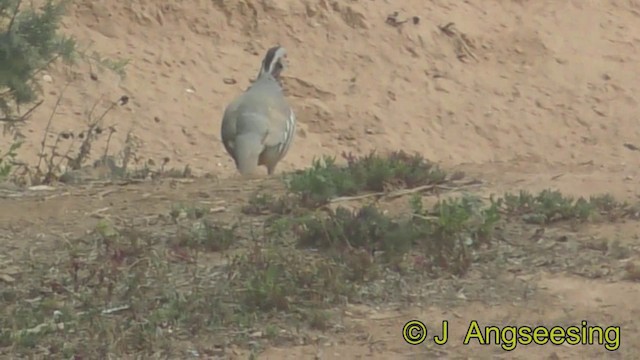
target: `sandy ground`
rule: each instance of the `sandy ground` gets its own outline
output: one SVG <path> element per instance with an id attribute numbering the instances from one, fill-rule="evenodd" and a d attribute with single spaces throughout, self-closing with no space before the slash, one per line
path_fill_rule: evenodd
<path id="1" fill-rule="evenodd" d="M 373 149 L 416 151 L 448 168 L 460 168 L 487 181 L 486 193 L 525 188 L 536 191 L 550 186 L 578 196 L 609 192 L 621 200 L 639 199 L 640 154 L 624 144 L 640 145 L 639 104 L 640 81 L 640 26 L 640 0 L 566 1 L 418 1 L 394 1 L 261 0 L 171 2 L 100 0 L 74 2 L 62 30 L 77 37 L 82 47 L 129 60 L 126 78 L 95 70 L 98 79 L 92 79 L 86 64 L 71 71 L 60 68 L 50 73 L 52 82 L 45 84 L 45 102 L 22 132 L 27 141 L 20 154 L 27 161 L 36 160 L 47 119 L 67 80 L 74 79 L 66 89 L 52 126 L 52 132 L 81 130 L 95 101 L 129 96 L 130 103 L 113 111 L 105 119 L 104 127 L 117 127 L 109 149 L 122 149 L 126 133 L 130 131 L 139 139 L 137 153 L 140 163 L 170 157 L 170 166 L 190 166 L 196 174 L 210 173 L 221 179 L 232 177 L 235 170 L 219 139 L 222 112 L 227 103 L 247 86 L 256 73 L 264 51 L 277 42 L 288 49 L 289 66 L 284 75 L 286 92 L 298 118 L 298 132 L 293 146 L 277 170 L 285 171 L 308 166 L 315 156 L 367 152 Z M 332 358 L 470 358 L 574 359 L 582 356 L 632 358 L 640 353 L 637 322 L 640 287 L 630 282 L 587 279 L 569 274 L 546 275 L 541 269 L 535 281 L 539 294 L 531 299 L 491 305 L 470 298 L 465 306 L 450 308 L 424 306 L 385 314 L 355 308 L 345 318 L 351 332 L 334 336 L 338 340 L 326 346 L 306 346 L 268 349 L 261 359 Z M 530 346 L 508 353 L 491 346 L 460 346 L 464 331 L 472 319 L 488 324 L 577 323 L 584 319 L 594 323 L 623 325 L 622 346 L 618 353 L 607 353 L 602 347 Z M 35 232 L 70 226 L 66 214 L 102 204 L 88 192 L 56 202 L 14 201 L 0 211 L 3 222 L 28 224 Z M 429 322 L 450 321 L 450 343 L 441 348 L 408 346 L 400 337 L 401 326 L 412 317 Z M 617 237 L 634 248 L 640 244 L 638 223 L 588 229 L 599 236 Z M 385 19 L 394 12 L 407 23 L 392 25 Z M 142 213 L 167 204 L 141 202 Z M 214 189 L 215 183 L 200 182 L 189 190 Z M 166 201 L 184 195 L 165 190 Z M 453 21 L 454 33 L 441 29 Z M 92 224 L 77 222 L 78 232 Z M 141 192 L 160 191 L 151 185 Z M 93 155 L 101 154 L 102 141 Z"/>

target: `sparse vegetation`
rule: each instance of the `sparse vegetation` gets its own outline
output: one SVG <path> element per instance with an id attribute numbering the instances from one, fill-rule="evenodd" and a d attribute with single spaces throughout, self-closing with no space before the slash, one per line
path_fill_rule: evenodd
<path id="1" fill-rule="evenodd" d="M 311 168 L 292 174 L 287 180 L 289 190 L 300 198 L 300 203 L 307 207 L 314 207 L 326 204 L 333 198 L 343 196 L 350 196 L 365 192 L 381 192 L 393 189 L 412 188 L 420 186 L 436 185 L 444 183 L 446 179 L 446 174 L 436 166 L 419 155 L 410 155 L 402 151 L 392 153 L 387 156 L 382 156 L 374 152 L 362 157 L 355 156 L 351 154 L 342 154 L 347 163 L 346 166 L 337 165 L 335 157 L 326 157 L 314 160 Z"/>
<path id="2" fill-rule="evenodd" d="M 72 61 L 75 44 L 73 40 L 58 33 L 58 25 L 64 10 L 64 3 L 48 1 L 37 11 L 30 7 L 24 7 L 21 0 L 0 0 L 0 56 L 0 121 L 3 125 L 3 136 L 13 131 L 17 125 L 27 120 L 43 101 L 34 103 L 37 99 L 41 89 L 40 84 L 36 77 L 54 61 L 60 59 L 68 62 Z M 0 150 L 0 181 L 6 180 L 12 172 L 17 161 L 17 151 L 21 144 L 21 139 L 14 138 L 8 145 L 8 149 L 3 146 Z M 21 107 L 27 104 L 33 104 L 26 111 L 22 112 Z"/>
<path id="3" fill-rule="evenodd" d="M 141 165 L 136 154 L 138 145 L 131 128 L 127 133 L 124 147 L 119 153 L 111 154 L 110 143 L 116 131 L 115 125 L 106 123 L 106 117 L 116 106 L 125 106 L 130 98 L 125 95 L 114 101 L 107 101 L 106 107 L 97 115 L 102 101 L 96 101 L 88 112 L 85 128 L 77 131 L 53 131 L 53 123 L 67 85 L 60 92 L 56 103 L 49 117 L 42 139 L 38 164 L 29 164 L 19 161 L 17 151 L 22 141 L 19 129 L 37 110 L 44 100 L 39 99 L 42 94 L 42 73 L 61 60 L 71 67 L 79 59 L 89 64 L 91 79 L 98 81 L 97 71 L 107 69 L 124 78 L 127 60 L 104 57 L 97 52 L 78 48 L 74 39 L 59 33 L 59 23 L 65 11 L 66 1 L 47 0 L 42 6 L 36 8 L 19 0 L 0 0 L 0 16 L 3 20 L 0 29 L 1 46 L 0 51 L 0 122 L 4 124 L 3 136 L 13 136 L 7 148 L 0 147 L 0 180 L 10 180 L 19 185 L 32 185 L 47 184 L 58 181 L 70 183 L 80 183 L 96 177 L 103 179 L 142 179 L 152 177 L 188 177 L 192 174 L 188 166 L 184 170 L 166 169 L 169 158 L 164 158 L 158 168 L 150 158 Z M 100 138 L 107 138 L 103 153 L 94 163 L 88 163 L 95 150 L 94 142 Z M 22 106 L 29 106 L 26 111 L 22 111 Z M 53 134 L 53 142 L 48 141 Z"/>
<path id="4" fill-rule="evenodd" d="M 24 114 L 15 114 L 14 110 L 19 109 L 21 105 L 32 103 L 37 100 L 41 88 L 36 76 L 58 58 L 68 62 L 72 61 L 75 48 L 75 40 L 59 33 L 58 29 L 60 21 L 65 9 L 64 2 L 48 0 L 39 10 L 24 4 L 19 0 L 0 0 L 0 21 L 1 25 L 0 36 L 2 43 L 0 47 L 0 90 L 0 111 L 3 115 L 0 121 L 4 122 L 9 125 L 23 121 L 39 104 L 35 105 Z"/>
<path id="5" fill-rule="evenodd" d="M 450 194 L 464 189 L 462 174 L 449 174 L 419 155 L 399 152 L 383 155 L 373 152 L 362 157 L 342 153 L 345 164 L 340 166 L 334 156 L 315 160 L 309 169 L 285 175 L 285 192 L 258 191 L 241 206 L 241 220 L 233 213 L 235 204 L 225 202 L 224 213 L 213 212 L 208 203 L 180 202 L 160 214 L 142 214 L 134 200 L 73 217 L 100 217 L 95 227 L 74 233 L 64 231 L 40 244 L 31 233 L 17 240 L 28 243 L 22 258 L 0 259 L 0 355 L 15 358 L 50 358 L 79 359 L 216 356 L 232 343 L 258 351 L 266 343 L 311 343 L 311 333 L 338 331 L 344 305 L 358 303 L 368 305 L 446 299 L 448 305 L 467 296 L 461 291 L 494 292 L 494 288 L 462 282 L 466 277 L 491 278 L 492 269 L 509 267 L 516 274 L 545 264 L 547 271 L 567 271 L 585 277 L 610 277 L 618 271 L 627 282 L 640 280 L 640 266 L 630 260 L 633 250 L 616 240 L 594 238 L 576 245 L 571 230 L 582 223 L 639 219 L 640 207 L 618 202 L 610 194 L 577 199 L 555 191 L 508 193 L 486 199 L 468 193 Z M 85 169 L 105 172 L 87 179 L 147 180 L 161 177 L 190 178 L 192 169 L 168 169 L 171 158 L 141 161 L 135 153 L 139 146 L 132 129 L 127 132 L 124 148 L 115 153 L 111 147 L 116 127 L 107 117 L 116 107 L 128 105 L 127 95 L 103 103 L 97 100 L 87 114 L 85 128 L 80 131 L 53 132 L 52 124 L 65 91 L 60 93 L 41 141 L 40 160 L 35 166 L 18 161 L 19 140 L 17 136 L 0 154 L 0 182 L 8 179 L 21 185 L 87 182 Z M 60 35 L 57 30 L 64 3 L 49 1 L 37 11 L 25 7 L 21 0 L 0 0 L 0 113 L 9 134 L 38 108 L 40 91 L 37 75 L 60 58 L 69 61 L 77 55 L 90 63 L 90 79 L 97 80 L 93 64 L 125 76 L 126 60 L 111 60 L 89 50 L 77 51 L 73 39 Z M 96 140 L 102 138 L 106 143 L 95 162 Z M 554 229 L 553 239 L 544 230 Z M 19 107 L 32 104 L 24 113 Z M 6 272 L 8 262 L 15 270 Z"/>
<path id="6" fill-rule="evenodd" d="M 191 224 L 190 228 L 178 234 L 176 246 L 181 247 L 200 248 L 205 251 L 212 251 L 217 252 L 226 250 L 237 240 L 236 235 L 237 223 L 230 227 L 214 223 L 208 220 L 204 219 Z"/>
<path id="7" fill-rule="evenodd" d="M 249 200 L 247 204 L 242 207 L 242 212 L 247 215 L 262 215 L 271 213 L 279 215 L 287 215 L 292 213 L 297 209 L 296 202 L 297 198 L 291 194 L 286 194 L 282 196 L 277 196 L 265 193 L 255 193 Z"/>
<path id="8" fill-rule="evenodd" d="M 630 215 L 630 208 L 628 204 L 618 202 L 609 195 L 593 196 L 587 199 L 581 197 L 576 199 L 556 191 L 546 189 L 536 195 L 524 190 L 517 194 L 506 193 L 503 198 L 495 200 L 494 204 L 510 216 L 519 218 L 528 223 L 535 224 L 547 224 L 564 221 L 582 221 L 595 220 L 605 217 L 611 220 Z"/>
<path id="9" fill-rule="evenodd" d="M 17 157 L 17 151 L 22 144 L 21 142 L 15 142 L 10 145 L 8 150 L 4 153 L 0 155 L 0 181 L 6 180 L 10 175 L 13 169 L 13 165 Z"/>
<path id="10" fill-rule="evenodd" d="M 357 206 L 326 206 L 329 197 L 342 195 L 335 185 L 304 188 L 290 185 L 286 194 L 256 193 L 241 209 L 250 221 L 221 221 L 205 204 L 177 203 L 151 227 L 117 225 L 102 219 L 90 234 L 66 242 L 66 248 L 47 262 L 36 262 L 27 255 L 19 278 L 0 290 L 0 301 L 3 311 L 0 323 L 0 351 L 27 357 L 36 353 L 56 357 L 97 358 L 128 354 L 147 356 L 161 352 L 169 356 L 185 356 L 185 352 L 210 352 L 233 342 L 243 346 L 250 342 L 255 352 L 265 343 L 301 342 L 309 331 L 327 331 L 340 324 L 338 309 L 344 304 L 401 301 L 413 298 L 420 285 L 429 286 L 427 279 L 462 279 L 476 268 L 502 264 L 500 252 L 525 250 L 530 256 L 537 251 L 546 259 L 560 256 L 521 238 L 510 238 L 521 245 L 510 250 L 502 241 L 514 228 L 526 229 L 532 221 L 528 215 L 534 214 L 545 227 L 562 220 L 594 221 L 596 214 L 614 222 L 624 206 L 608 196 L 574 200 L 549 189 L 538 194 L 523 193 L 485 200 L 470 194 L 442 197 L 429 205 L 421 192 L 411 192 L 405 200 L 406 211 L 389 212 L 382 203 Z M 397 189 L 386 184 L 422 185 L 445 182 L 445 173 L 424 167 L 421 175 L 403 169 L 396 158 L 368 157 L 352 160 L 347 168 L 316 166 L 305 172 L 292 175 L 294 185 L 323 178 L 332 184 L 357 184 L 348 194 Z M 179 338 L 194 338 L 214 336 L 218 341 L 205 348 L 184 348 L 176 345 Z M 615 259 L 629 251 L 618 243 L 607 247 L 615 250 Z M 255 232 L 255 221 L 263 222 L 265 232 Z M 325 206 L 309 208 L 309 198 Z M 564 265 L 576 269 L 583 265 L 573 262 Z M 414 157 L 414 163 L 427 164 Z"/>

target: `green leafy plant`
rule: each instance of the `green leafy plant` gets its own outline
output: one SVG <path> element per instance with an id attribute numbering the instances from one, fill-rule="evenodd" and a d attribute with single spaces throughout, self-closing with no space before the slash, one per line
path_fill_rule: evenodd
<path id="1" fill-rule="evenodd" d="M 13 107 L 31 103 L 36 100 L 41 89 L 40 85 L 35 76 L 46 68 L 57 59 L 72 61 L 75 48 L 75 42 L 72 38 L 62 35 L 58 31 L 60 22 L 65 10 L 65 2 L 47 1 L 38 9 L 23 6 L 22 0 L 0 0 L 0 55 L 0 111 L 3 115 L 0 121 L 11 122 L 21 121 L 26 118 L 20 115 L 16 116 Z"/>
<path id="2" fill-rule="evenodd" d="M 627 213 L 628 204 L 618 202 L 610 195 L 591 196 L 588 200 L 583 197 L 575 198 L 564 195 L 558 191 L 547 189 L 535 194 L 522 190 L 518 194 L 507 193 L 501 198 L 492 200 L 493 204 L 509 216 L 519 218 L 527 223 L 536 224 L 548 224 L 563 221 L 578 221 L 582 222 L 595 219 L 601 216 L 612 218 L 623 216 Z"/>
<path id="3" fill-rule="evenodd" d="M 21 142 L 15 142 L 10 145 L 8 150 L 4 153 L 0 155 L 0 181 L 6 180 L 9 176 L 13 168 L 13 165 L 16 159 L 17 155 L 17 151 L 23 143 Z"/>
<path id="4" fill-rule="evenodd" d="M 468 251 L 481 245 L 490 245 L 495 228 L 500 218 L 495 205 L 485 206 L 479 199 L 470 196 L 440 201 L 429 211 L 423 209 L 421 201 L 415 198 L 410 202 L 414 212 L 410 218 L 390 217 L 371 204 L 354 211 L 342 207 L 305 219 L 297 234 L 298 244 L 303 247 L 310 247 L 322 250 L 346 263 L 359 280 L 375 276 L 374 263 L 399 266 L 403 263 L 407 254 L 417 254 L 425 259 L 426 269 L 436 274 L 440 269 L 459 274 L 464 274 L 472 262 Z"/>
<path id="5" fill-rule="evenodd" d="M 311 168 L 292 174 L 287 180 L 289 190 L 300 197 L 302 204 L 311 207 L 325 204 L 332 198 L 342 196 L 349 196 L 364 192 L 381 192 L 399 188 L 410 188 L 444 183 L 447 175 L 435 165 L 417 154 L 413 155 L 400 151 L 391 153 L 387 156 L 382 156 L 372 152 L 365 156 L 360 157 L 349 154 L 342 154 L 347 163 L 343 166 L 337 165 L 335 157 L 324 157 L 313 161 Z"/>

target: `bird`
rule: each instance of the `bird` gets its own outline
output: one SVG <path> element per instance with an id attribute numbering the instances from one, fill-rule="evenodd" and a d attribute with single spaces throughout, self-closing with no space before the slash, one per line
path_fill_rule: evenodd
<path id="1" fill-rule="evenodd" d="M 225 149 L 235 162 L 236 168 L 242 177 L 255 177 L 258 166 L 266 166 L 268 176 L 273 174 L 279 161 L 285 157 L 292 143 L 296 129 L 296 116 L 285 98 L 280 81 L 280 75 L 285 66 L 285 61 L 287 52 L 284 47 L 278 45 L 268 49 L 261 63 L 260 69 L 256 79 L 245 91 L 230 102 L 224 110 L 221 127 L 221 138 Z"/>

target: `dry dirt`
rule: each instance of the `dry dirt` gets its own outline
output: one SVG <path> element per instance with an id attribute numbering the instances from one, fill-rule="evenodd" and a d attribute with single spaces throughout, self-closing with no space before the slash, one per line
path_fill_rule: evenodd
<path id="1" fill-rule="evenodd" d="M 260 0 L 171 2 L 104 0 L 90 2 L 74 1 L 62 29 L 104 56 L 119 56 L 130 60 L 125 80 L 105 71 L 92 81 L 87 68 L 51 71 L 44 104 L 22 132 L 27 141 L 20 154 L 24 160 L 35 161 L 49 112 L 70 75 L 76 78 L 66 90 L 52 131 L 81 130 L 87 112 L 98 98 L 114 99 L 127 94 L 131 103 L 118 108 L 105 119 L 118 130 L 109 148 L 121 149 L 129 129 L 139 138 L 139 162 L 169 157 L 171 167 L 190 165 L 196 174 L 211 173 L 214 177 L 172 187 L 166 182 L 105 189 L 65 188 L 63 195 L 44 200 L 42 195 L 1 200 L 0 225 L 6 257 L 25 246 L 44 252 L 58 234 L 81 234 L 98 221 L 87 214 L 106 207 L 105 213 L 143 217 L 167 211 L 173 202 L 207 193 L 210 201 L 232 203 L 243 198 L 242 192 L 225 194 L 215 188 L 242 188 L 218 135 L 223 107 L 255 77 L 263 51 L 277 42 L 289 51 L 289 66 L 284 75 L 286 90 L 299 121 L 297 137 L 287 157 L 279 166 L 279 172 L 306 167 L 315 156 L 367 152 L 373 149 L 417 151 L 448 169 L 461 169 L 486 181 L 482 191 L 487 194 L 519 189 L 538 190 L 551 187 L 575 196 L 610 192 L 620 200 L 639 200 L 640 154 L 624 144 L 640 145 L 639 107 L 640 75 L 640 26 L 640 0 L 567 1 L 394 1 Z M 542 266 L 521 276 L 536 289 L 535 296 L 520 298 L 506 297 L 499 304 L 474 297 L 453 306 L 415 306 L 401 311 L 354 307 L 345 314 L 345 334 L 326 334 L 329 345 L 272 347 L 259 356 L 264 359 L 357 359 L 466 358 L 575 359 L 583 357 L 638 358 L 640 343 L 637 339 L 640 289 L 637 283 L 615 279 L 594 279 L 567 273 L 547 273 Z M 600 346 L 521 346 L 510 354 L 494 346 L 461 346 L 464 331 L 473 318 L 484 324 L 575 324 L 584 319 L 600 325 L 622 325 L 622 348 L 610 354 Z M 401 338 L 401 327 L 408 319 L 420 319 L 432 324 L 450 320 L 450 342 L 441 348 L 406 345 Z M 589 226 L 580 233 L 622 241 L 631 249 L 639 248 L 640 223 Z M 397 11 L 399 21 L 419 16 L 419 23 L 388 24 L 387 16 Z M 457 35 L 448 34 L 440 28 L 453 21 Z"/>

